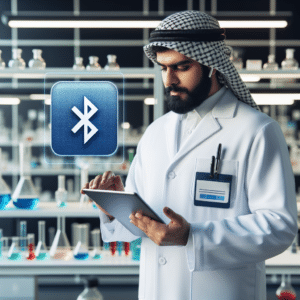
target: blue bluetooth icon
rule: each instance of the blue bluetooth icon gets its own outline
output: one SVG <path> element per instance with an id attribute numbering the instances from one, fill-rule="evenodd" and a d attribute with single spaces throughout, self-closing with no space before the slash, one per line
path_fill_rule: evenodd
<path id="1" fill-rule="evenodd" d="M 51 146 L 53 151 L 58 155 L 67 156 L 88 155 L 107 156 L 114 154 L 117 150 L 118 146 L 118 91 L 116 86 L 112 83 L 108 81 L 62 81 L 55 84 L 51 90 Z"/>

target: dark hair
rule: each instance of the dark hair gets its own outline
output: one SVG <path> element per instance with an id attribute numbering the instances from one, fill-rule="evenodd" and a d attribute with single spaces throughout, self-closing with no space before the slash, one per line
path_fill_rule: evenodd
<path id="1" fill-rule="evenodd" d="M 164 52 L 169 50 L 173 50 L 163 46 L 152 46 L 151 49 L 153 52 L 154 53 L 156 54 L 158 52 Z"/>

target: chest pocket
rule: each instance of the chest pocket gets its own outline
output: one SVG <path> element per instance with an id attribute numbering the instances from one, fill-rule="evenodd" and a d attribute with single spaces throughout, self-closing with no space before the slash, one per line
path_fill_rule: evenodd
<path id="1" fill-rule="evenodd" d="M 220 163 L 220 174 L 223 174 L 232 175 L 232 179 L 230 197 L 230 208 L 232 208 L 234 204 L 236 198 L 237 190 L 237 183 L 238 165 L 238 161 L 230 160 L 221 160 Z M 194 171 L 191 182 L 190 194 L 192 198 L 193 199 L 194 199 L 195 187 L 195 180 L 196 172 L 201 172 L 210 173 L 211 161 L 211 157 L 210 159 L 196 158 L 196 161 Z"/>

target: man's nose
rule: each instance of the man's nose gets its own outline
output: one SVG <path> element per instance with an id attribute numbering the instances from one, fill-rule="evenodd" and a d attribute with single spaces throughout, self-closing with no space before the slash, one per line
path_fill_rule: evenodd
<path id="1" fill-rule="evenodd" d="M 171 69 L 167 69 L 165 75 L 164 85 L 167 87 L 172 86 L 170 85 L 175 85 L 179 83 L 179 80 L 177 76 L 175 71 Z"/>

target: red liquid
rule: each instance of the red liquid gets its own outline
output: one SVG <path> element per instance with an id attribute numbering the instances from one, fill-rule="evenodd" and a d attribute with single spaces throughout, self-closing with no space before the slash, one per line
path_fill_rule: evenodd
<path id="1" fill-rule="evenodd" d="M 129 242 L 125 242 L 124 245 L 124 249 L 126 257 L 127 256 L 129 255 L 130 245 L 130 243 Z"/>
<path id="2" fill-rule="evenodd" d="M 276 294 L 276 297 L 280 300 L 296 300 L 296 296 L 293 292 L 285 291 L 283 293 L 282 291 L 278 297 Z"/>
<path id="3" fill-rule="evenodd" d="M 115 254 L 116 250 L 116 242 L 110 242 L 110 248 L 112 256 Z"/>
<path id="4" fill-rule="evenodd" d="M 36 257 L 34 253 L 34 246 L 33 244 L 29 244 L 28 247 L 29 253 L 29 257 L 28 255 L 27 260 L 34 260 Z"/>

